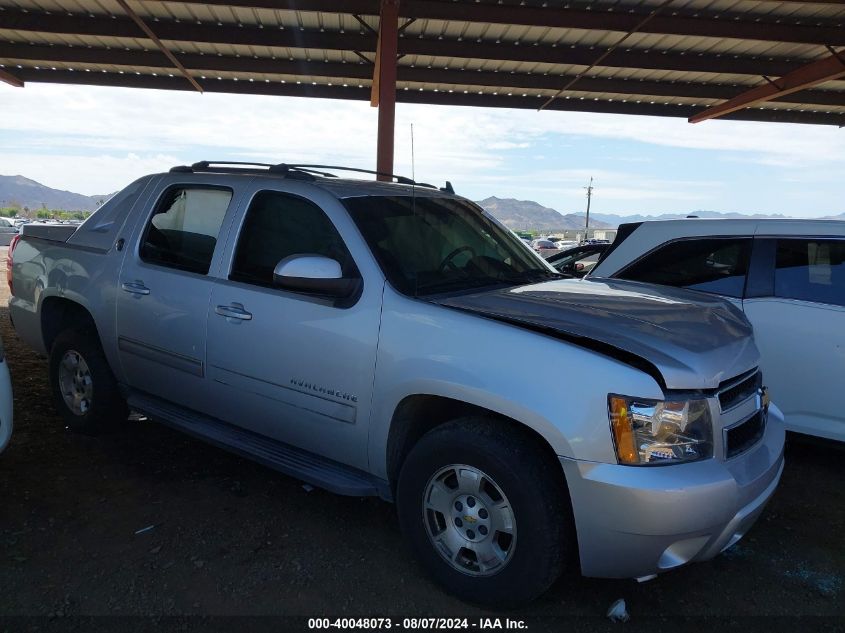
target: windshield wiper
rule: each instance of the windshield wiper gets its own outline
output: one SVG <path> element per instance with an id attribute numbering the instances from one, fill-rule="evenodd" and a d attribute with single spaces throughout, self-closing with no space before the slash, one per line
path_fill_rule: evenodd
<path id="1" fill-rule="evenodd" d="M 430 282 L 417 286 L 417 295 L 424 293 L 429 294 L 435 294 L 445 292 L 463 290 L 472 290 L 486 286 L 525 284 L 531 283 L 541 279 L 562 278 L 563 275 L 540 269 L 534 269 L 514 273 L 480 277 L 474 277 Z"/>
<path id="2" fill-rule="evenodd" d="M 542 279 L 558 279 L 564 277 L 559 273 L 553 273 L 553 272 L 540 269 L 525 270 L 527 271 L 518 272 L 501 276 L 502 281 L 514 283 L 530 283 Z"/>
<path id="3" fill-rule="evenodd" d="M 438 281 L 430 282 L 416 286 L 416 295 L 424 294 L 435 294 L 445 292 L 460 290 L 471 290 L 486 286 L 497 285 L 501 285 L 509 282 L 496 277 L 477 277 L 473 278 L 468 278 Z"/>

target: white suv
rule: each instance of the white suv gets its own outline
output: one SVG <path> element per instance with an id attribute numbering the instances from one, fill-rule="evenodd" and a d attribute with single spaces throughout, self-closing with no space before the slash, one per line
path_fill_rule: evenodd
<path id="1" fill-rule="evenodd" d="M 687 288 L 722 295 L 741 308 L 753 325 L 756 342 L 761 354 L 764 380 L 785 415 L 788 430 L 845 441 L 845 414 L 838 398 L 845 372 L 845 222 L 818 220 L 729 220 L 687 219 L 623 225 L 609 254 L 593 269 L 591 277 L 613 277 Z"/>

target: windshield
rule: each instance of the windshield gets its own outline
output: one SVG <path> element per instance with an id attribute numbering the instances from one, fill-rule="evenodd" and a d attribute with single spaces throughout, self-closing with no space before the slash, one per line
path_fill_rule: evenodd
<path id="1" fill-rule="evenodd" d="M 536 257 L 517 237 L 484 215 L 482 210 L 468 201 L 446 198 L 399 196 L 351 197 L 343 201 L 391 284 L 405 295 L 419 296 L 444 292 L 456 292 L 493 285 L 516 285 L 558 276 L 555 272 Z"/>
<path id="2" fill-rule="evenodd" d="M 546 260 L 556 268 L 573 262 L 592 255 L 598 256 L 601 253 L 596 249 L 592 247 L 584 248 L 580 248 L 576 247 L 562 251 L 553 255 Z"/>

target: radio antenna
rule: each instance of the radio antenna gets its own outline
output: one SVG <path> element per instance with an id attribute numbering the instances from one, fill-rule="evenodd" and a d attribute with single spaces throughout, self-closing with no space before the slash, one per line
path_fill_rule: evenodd
<path id="1" fill-rule="evenodd" d="M 414 136 L 413 123 L 410 124 L 411 144 L 411 158 L 412 176 L 412 180 L 416 181 L 415 180 L 415 167 L 414 144 Z"/>

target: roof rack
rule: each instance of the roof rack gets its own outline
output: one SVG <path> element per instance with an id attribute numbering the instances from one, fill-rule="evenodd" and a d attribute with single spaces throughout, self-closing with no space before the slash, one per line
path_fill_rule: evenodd
<path id="1" fill-rule="evenodd" d="M 199 171 L 210 171 L 211 165 L 219 165 L 226 169 L 231 169 L 235 168 L 239 170 L 249 171 L 246 167 L 272 167 L 272 165 L 267 163 L 231 161 L 202 161 L 187 165 L 173 166 L 169 172 L 189 173 Z"/>
<path id="2" fill-rule="evenodd" d="M 314 181 L 316 176 L 328 178 L 338 178 L 335 174 L 323 171 L 327 169 L 368 174 L 390 178 L 399 184 L 410 185 L 434 189 L 438 189 L 434 185 L 417 182 L 404 176 L 383 172 L 359 168 L 330 165 L 308 164 L 293 164 L 283 163 L 275 164 L 256 162 L 232 161 L 201 161 L 188 165 L 171 167 L 170 172 L 177 173 L 219 172 L 232 173 L 253 172 L 278 174 L 289 178 Z M 439 189 L 454 195 L 454 189 L 448 180 L 445 187 Z"/>
<path id="3" fill-rule="evenodd" d="M 266 173 L 276 165 L 268 163 L 236 161 L 201 161 L 188 165 L 173 166 L 169 171 L 173 173 L 200 173 L 205 172 L 228 173 Z M 313 181 L 315 178 L 313 174 L 298 171 L 287 176 L 296 179 Z"/>

